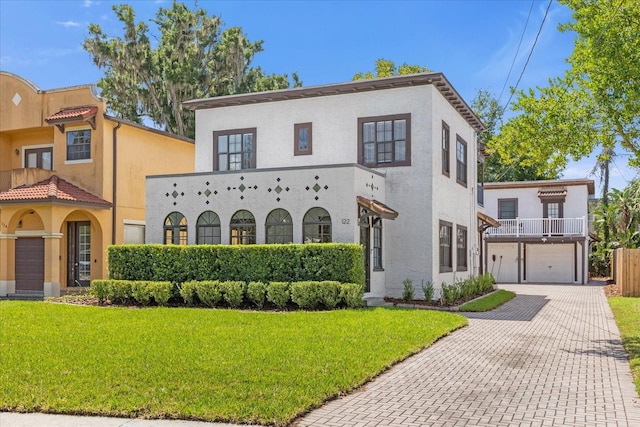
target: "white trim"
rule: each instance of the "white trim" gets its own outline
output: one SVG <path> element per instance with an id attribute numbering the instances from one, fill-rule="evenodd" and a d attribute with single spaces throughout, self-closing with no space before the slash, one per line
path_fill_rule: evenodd
<path id="1" fill-rule="evenodd" d="M 45 239 L 52 238 L 56 239 L 60 239 L 64 236 L 63 233 L 45 233 L 41 236 Z"/>
<path id="2" fill-rule="evenodd" d="M 4 281 L 0 280 L 0 296 L 7 296 L 10 292 L 11 294 L 15 293 L 15 280 Z"/>
<path id="3" fill-rule="evenodd" d="M 4 234 L 0 233 L 0 240 L 5 239 L 10 240 L 14 240 L 18 238 L 19 237 L 15 234 Z"/>
<path id="4" fill-rule="evenodd" d="M 89 163 L 93 163 L 93 159 L 83 159 L 79 160 L 65 160 L 64 164 L 66 165 L 79 164 Z"/>
<path id="5" fill-rule="evenodd" d="M 60 284 L 56 282 L 44 282 L 43 284 L 44 296 L 47 297 L 59 297 L 60 295 Z"/>
<path id="6" fill-rule="evenodd" d="M 65 125 L 65 134 L 68 132 L 72 131 L 83 130 L 88 130 L 92 131 L 93 130 L 91 126 L 89 125 L 79 125 L 81 126 L 67 127 Z"/>
<path id="7" fill-rule="evenodd" d="M 146 222 L 141 220 L 123 219 L 123 224 L 128 225 L 137 225 L 146 226 Z"/>
<path id="8" fill-rule="evenodd" d="M 18 237 L 42 237 L 46 234 L 46 230 L 16 230 L 15 234 L 17 238 Z"/>

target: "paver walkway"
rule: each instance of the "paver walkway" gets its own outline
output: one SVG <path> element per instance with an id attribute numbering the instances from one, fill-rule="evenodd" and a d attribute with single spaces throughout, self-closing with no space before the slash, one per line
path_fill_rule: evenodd
<path id="1" fill-rule="evenodd" d="M 613 316 L 600 286 L 536 285 L 499 286 L 517 292 L 516 298 L 493 312 L 469 315 L 469 326 L 439 341 L 431 347 L 401 363 L 355 393 L 327 404 L 297 421 L 296 426 L 568 426 L 603 426 L 640 427 L 640 401 L 633 385 L 629 366 Z M 163 421 L 0 413 L 0 427 L 18 426 L 33 427 L 44 425 L 109 427 L 222 426 L 217 424 Z"/>
<path id="2" fill-rule="evenodd" d="M 612 313 L 600 286 L 538 285 L 510 285 L 499 287 L 517 292 L 516 298 L 493 312 L 469 315 L 469 326 L 441 340 L 428 349 L 398 365 L 355 393 L 329 403 L 305 416 L 297 425 L 306 426 L 605 426 L 640 427 L 640 401 L 633 385 L 629 366 Z"/>

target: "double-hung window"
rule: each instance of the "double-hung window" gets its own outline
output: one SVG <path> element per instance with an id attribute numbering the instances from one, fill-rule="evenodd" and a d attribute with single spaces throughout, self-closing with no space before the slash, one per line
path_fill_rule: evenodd
<path id="1" fill-rule="evenodd" d="M 452 271 L 452 232 L 453 228 L 451 223 L 444 221 L 440 221 L 439 226 L 439 266 L 440 272 L 448 272 Z"/>
<path id="2" fill-rule="evenodd" d="M 358 132 L 359 140 L 358 151 L 359 163 L 369 167 L 402 166 L 409 166 L 411 155 L 411 131 L 410 126 L 411 118 L 410 114 L 404 114 L 391 116 L 358 118 Z"/>
<path id="3" fill-rule="evenodd" d="M 251 128 L 217 132 L 214 132 L 214 165 L 213 169 L 219 171 L 251 169 L 256 168 L 256 128 Z"/>
<path id="4" fill-rule="evenodd" d="M 442 173 L 448 177 L 450 173 L 450 130 L 448 125 L 444 122 L 442 122 L 442 148 L 441 152 L 442 158 Z"/>
<path id="5" fill-rule="evenodd" d="M 458 183 L 462 185 L 467 186 L 467 143 L 458 136 L 456 143 L 456 178 Z"/>
<path id="6" fill-rule="evenodd" d="M 69 130 L 66 135 L 67 139 L 67 161 L 72 161 L 91 160 L 91 129 L 83 129 L 81 130 Z"/>
<path id="7" fill-rule="evenodd" d="M 456 261 L 457 271 L 466 271 L 468 266 L 467 255 L 467 228 L 463 226 L 457 225 L 456 228 Z"/>

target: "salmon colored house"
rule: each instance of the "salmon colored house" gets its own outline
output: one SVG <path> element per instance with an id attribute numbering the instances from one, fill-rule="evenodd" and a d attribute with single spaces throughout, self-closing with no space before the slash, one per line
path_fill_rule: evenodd
<path id="1" fill-rule="evenodd" d="M 93 279 L 106 277 L 106 247 L 112 244 L 145 243 L 145 179 L 146 175 L 185 173 L 194 171 L 195 146 L 192 140 L 109 116 L 106 104 L 96 93 L 93 84 L 44 91 L 17 75 L 0 71 L 0 297 L 25 294 L 56 296 L 78 286 L 86 286 Z"/>

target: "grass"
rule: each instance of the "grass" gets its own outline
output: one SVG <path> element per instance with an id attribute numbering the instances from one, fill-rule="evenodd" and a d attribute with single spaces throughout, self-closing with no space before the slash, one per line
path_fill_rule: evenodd
<path id="1" fill-rule="evenodd" d="M 501 289 L 476 300 L 468 302 L 460 306 L 459 309 L 462 312 L 484 312 L 492 310 L 514 298 L 516 293 Z"/>
<path id="2" fill-rule="evenodd" d="M 634 378 L 635 388 L 640 397 L 640 298 L 626 297 L 610 297 L 608 300 L 616 321 L 618 327 L 620 331 L 624 347 L 629 355 L 630 365 Z"/>
<path id="3" fill-rule="evenodd" d="M 0 310 L 0 411 L 37 411 L 59 413 L 183 419 L 286 425 L 300 415 L 329 399 L 355 389 L 395 363 L 422 349 L 448 333 L 467 324 L 463 316 L 432 311 L 381 308 L 324 312 L 251 312 L 247 311 L 179 308 L 110 308 L 38 302 L 1 301 Z"/>

